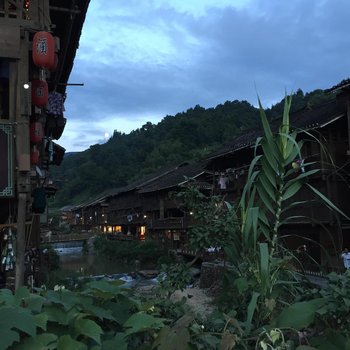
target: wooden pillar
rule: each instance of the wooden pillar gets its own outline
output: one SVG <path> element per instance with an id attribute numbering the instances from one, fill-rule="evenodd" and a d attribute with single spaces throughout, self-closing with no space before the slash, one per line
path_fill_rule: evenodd
<path id="1" fill-rule="evenodd" d="M 159 203 L 159 217 L 160 219 L 164 219 L 164 199 L 162 198 L 160 198 Z"/>
<path id="2" fill-rule="evenodd" d="M 27 216 L 27 200 L 31 191 L 30 180 L 30 151 L 29 128 L 29 118 L 30 108 L 28 108 L 28 98 L 30 91 L 24 89 L 23 85 L 28 82 L 28 63 L 29 37 L 28 32 L 24 32 L 20 42 L 21 57 L 18 61 L 11 64 L 10 76 L 12 87 L 13 85 L 13 93 L 11 97 L 14 114 L 14 118 L 16 121 L 16 140 L 15 144 L 17 157 L 17 170 L 16 174 L 18 198 L 17 215 L 16 261 L 16 266 L 15 287 L 16 289 L 23 285 L 24 281 L 24 270 L 25 238 L 25 224 Z"/>
<path id="3" fill-rule="evenodd" d="M 27 197 L 25 193 L 20 193 L 18 196 L 18 206 L 17 225 L 16 248 L 16 263 L 15 286 L 16 290 L 24 284 L 24 273 L 25 267 L 24 263 L 25 243 L 25 232 L 26 210 L 26 201 Z"/>

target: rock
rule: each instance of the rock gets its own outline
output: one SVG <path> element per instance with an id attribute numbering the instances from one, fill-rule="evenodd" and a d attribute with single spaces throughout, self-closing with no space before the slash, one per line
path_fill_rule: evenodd
<path id="1" fill-rule="evenodd" d="M 201 273 L 201 270 L 198 268 L 191 267 L 189 270 L 189 272 L 192 278 L 199 277 Z"/>
<path id="2" fill-rule="evenodd" d="M 137 272 L 139 273 L 138 274 L 147 279 L 151 279 L 156 277 L 159 273 L 159 271 L 157 270 L 141 270 Z"/>

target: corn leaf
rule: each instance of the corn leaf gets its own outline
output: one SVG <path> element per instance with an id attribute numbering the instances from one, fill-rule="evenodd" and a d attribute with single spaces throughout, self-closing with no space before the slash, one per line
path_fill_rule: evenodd
<path id="1" fill-rule="evenodd" d="M 261 103 L 259 96 L 258 98 L 258 102 L 259 106 L 260 116 L 262 123 L 264 131 L 264 135 L 265 134 L 267 138 L 272 139 L 273 137 L 273 135 L 268 121 L 264 110 Z"/>
<path id="2" fill-rule="evenodd" d="M 311 185 L 309 184 L 306 185 L 315 193 L 315 194 L 319 196 L 326 205 L 340 214 L 348 220 L 350 220 L 350 218 L 334 204 L 324 195 L 319 191 Z"/>
<path id="3" fill-rule="evenodd" d="M 261 172 L 262 171 L 268 179 L 272 185 L 273 187 L 277 188 L 276 181 L 276 173 L 269 163 L 268 162 L 265 156 L 264 156 L 261 161 L 262 168 Z"/>
<path id="4" fill-rule="evenodd" d="M 275 214 L 275 210 L 273 207 L 273 203 L 270 198 L 267 194 L 265 190 L 262 186 L 258 186 L 257 189 L 258 193 L 263 204 L 274 216 Z"/>
<path id="5" fill-rule="evenodd" d="M 255 310 L 256 310 L 257 306 L 257 302 L 260 295 L 259 293 L 255 292 L 254 291 L 250 302 L 247 309 L 247 318 L 245 324 L 245 332 L 246 334 L 250 334 L 252 327 L 252 322 Z"/>
<path id="6" fill-rule="evenodd" d="M 283 194 L 283 199 L 284 201 L 290 198 L 296 194 L 300 189 L 302 186 L 303 185 L 299 182 L 294 182 L 286 189 L 285 190 Z"/>
<path id="7" fill-rule="evenodd" d="M 273 187 L 267 179 L 267 177 L 263 174 L 265 173 L 261 173 L 259 177 L 259 184 L 258 182 L 257 186 L 262 186 L 273 201 L 276 201 L 276 188 Z"/>

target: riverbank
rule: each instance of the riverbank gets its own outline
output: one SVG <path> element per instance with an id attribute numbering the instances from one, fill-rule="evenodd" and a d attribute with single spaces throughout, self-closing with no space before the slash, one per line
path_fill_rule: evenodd
<path id="1" fill-rule="evenodd" d="M 215 308 L 214 303 L 214 298 L 209 289 L 203 289 L 199 287 L 199 281 L 197 280 L 194 284 L 187 287 L 183 290 L 176 290 L 170 297 L 171 302 L 178 302 L 185 298 L 186 302 L 185 303 L 188 307 L 194 314 L 198 314 L 202 317 L 206 318 L 208 316 L 213 312 Z M 143 285 L 135 287 L 135 293 L 137 296 L 141 296 L 145 298 L 154 297 L 156 291 L 159 286 L 157 283 L 152 285 Z"/>
<path id="2" fill-rule="evenodd" d="M 120 261 L 111 260 L 110 258 L 101 254 L 85 253 L 77 247 L 65 248 L 58 250 L 61 265 L 60 272 L 67 271 L 62 277 L 62 279 L 56 283 L 65 283 L 61 280 L 66 279 L 70 270 L 72 278 L 74 275 L 74 280 L 79 282 L 90 279 L 111 281 L 119 278 L 125 282 L 125 287 L 134 289 L 136 294 L 143 297 L 154 297 L 155 293 L 155 289 L 159 288 L 157 277 L 159 271 L 152 269 L 152 264 L 144 264 L 142 270 L 137 271 L 137 266 Z M 182 291 L 178 290 L 171 295 L 170 300 L 174 302 L 181 301 L 185 296 L 186 300 L 186 304 L 193 313 L 197 313 L 203 316 L 207 316 L 214 310 L 212 297 L 209 290 L 199 288 L 199 281 L 200 269 L 192 269 L 192 284 Z"/>

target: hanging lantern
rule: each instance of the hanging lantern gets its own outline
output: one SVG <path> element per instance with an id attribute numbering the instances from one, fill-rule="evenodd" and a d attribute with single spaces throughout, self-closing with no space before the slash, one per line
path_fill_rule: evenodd
<path id="1" fill-rule="evenodd" d="M 34 144 L 30 157 L 32 166 L 33 165 L 38 165 L 39 163 L 40 157 L 40 153 L 38 149 L 37 149 L 35 145 Z"/>
<path id="2" fill-rule="evenodd" d="M 33 80 L 32 83 L 32 104 L 38 107 L 43 107 L 47 105 L 48 101 L 48 86 L 46 81 L 40 80 Z"/>
<path id="3" fill-rule="evenodd" d="M 48 66 L 47 69 L 53 72 L 56 71 L 58 64 L 58 56 L 56 52 L 54 55 L 54 62 L 52 66 Z"/>
<path id="4" fill-rule="evenodd" d="M 53 36 L 49 32 L 41 31 L 35 34 L 33 39 L 32 54 L 34 64 L 39 67 L 45 68 L 54 67 L 55 59 L 55 41 Z"/>
<path id="5" fill-rule="evenodd" d="M 44 136 L 44 133 L 42 125 L 40 122 L 32 122 L 30 126 L 30 141 L 35 144 L 40 144 Z"/>

